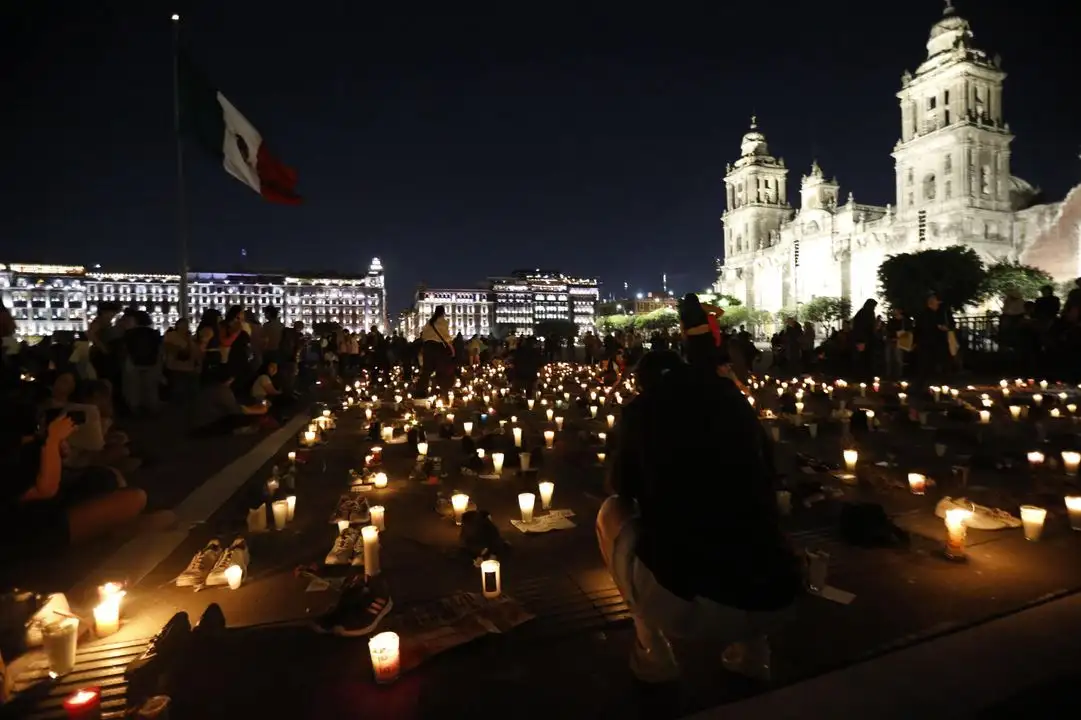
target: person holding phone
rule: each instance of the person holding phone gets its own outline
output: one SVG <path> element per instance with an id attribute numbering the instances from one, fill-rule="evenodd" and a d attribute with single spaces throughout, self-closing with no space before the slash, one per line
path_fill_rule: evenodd
<path id="1" fill-rule="evenodd" d="M 439 305 L 420 333 L 422 344 L 421 353 L 422 371 L 417 384 L 422 396 L 428 393 L 430 378 L 434 372 L 436 378 L 436 385 L 439 390 L 443 390 L 453 374 L 451 362 L 455 355 L 455 351 L 451 341 L 449 325 L 444 306 Z"/>

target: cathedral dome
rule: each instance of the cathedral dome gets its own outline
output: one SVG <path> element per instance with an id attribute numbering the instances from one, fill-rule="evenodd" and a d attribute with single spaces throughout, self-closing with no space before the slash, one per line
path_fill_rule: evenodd
<path id="1" fill-rule="evenodd" d="M 967 20 L 957 14 L 951 3 L 947 3 L 942 19 L 935 23 L 932 27 L 927 45 L 928 57 L 930 57 L 964 44 L 972 38 L 971 28 Z"/>
<path id="2" fill-rule="evenodd" d="M 769 152 L 765 137 L 757 128 L 756 118 L 752 118 L 750 129 L 743 137 L 741 141 L 741 157 L 756 156 L 768 156 Z"/>

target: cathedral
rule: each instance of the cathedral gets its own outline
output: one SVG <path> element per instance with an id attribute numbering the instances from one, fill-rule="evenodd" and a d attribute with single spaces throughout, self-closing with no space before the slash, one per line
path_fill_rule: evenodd
<path id="1" fill-rule="evenodd" d="M 847 297 L 858 307 L 867 298 L 878 297 L 877 268 L 890 255 L 963 244 L 976 250 L 989 263 L 1009 259 L 1040 267 L 1061 282 L 1081 275 L 1081 186 L 1075 187 L 1061 203 L 1036 204 L 1038 190 L 1010 172 L 1011 131 L 1002 114 L 1002 61 L 974 47 L 970 24 L 948 3 L 942 18 L 932 28 L 926 45 L 927 58 L 914 73 L 904 72 L 900 88 L 901 132 L 893 152 L 896 176 L 896 202 L 883 207 L 858 203 L 850 192 L 842 201 L 839 184 L 815 163 L 801 179 L 799 209 L 787 202 L 787 168 L 782 158 L 774 158 L 754 118 L 741 143 L 739 159 L 728 166 L 725 178 L 726 208 L 722 218 L 725 255 L 715 290 L 735 297 L 751 308 L 773 311 L 792 309 L 817 297 Z"/>

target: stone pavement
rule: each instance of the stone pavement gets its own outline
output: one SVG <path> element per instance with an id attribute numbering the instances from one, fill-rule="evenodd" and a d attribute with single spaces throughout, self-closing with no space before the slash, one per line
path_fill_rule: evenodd
<path id="1" fill-rule="evenodd" d="M 243 530 L 245 517 L 274 465 L 284 465 L 288 444 L 150 574 L 128 591 L 125 626 L 108 643 L 139 642 L 181 608 L 196 618 L 210 601 L 220 603 L 235 631 L 227 641 L 228 671 L 209 671 L 178 695 L 174 718 L 251 716 L 322 717 L 347 711 L 363 717 L 432 717 L 439 713 L 512 712 L 518 717 L 683 716 L 765 691 L 721 671 L 716 647 L 677 646 L 686 673 L 677 688 L 641 689 L 630 678 L 626 664 L 633 637 L 624 606 L 600 562 L 591 525 L 602 496 L 602 473 L 588 435 L 607 429 L 573 400 L 554 450 L 539 453 L 540 471 L 523 476 L 509 469 L 498 480 L 462 475 L 460 440 L 437 440 L 432 412 L 418 410 L 430 438 L 429 455 L 441 457 L 446 474 L 437 486 L 407 479 L 416 451 L 408 444 L 383 445 L 390 487 L 366 495 L 386 508 L 386 530 L 381 537 L 383 574 L 392 589 L 396 608 L 386 622 L 413 606 L 462 591 L 479 592 L 479 571 L 458 550 L 454 521 L 435 513 L 436 492 L 463 491 L 487 511 L 512 547 L 500 555 L 504 589 L 537 618 L 505 634 L 489 636 L 431 659 L 390 687 L 373 685 L 365 640 L 316 635 L 304 626 L 335 603 L 333 591 L 304 592 L 309 580 L 294 575 L 296 565 L 320 561 L 338 531 L 327 520 L 337 497 L 348 489 L 348 469 L 360 467 L 369 446 L 360 409 L 345 411 L 325 444 L 303 453 L 298 475 L 296 520 L 285 530 L 248 536 L 253 558 L 249 577 L 239 590 L 184 591 L 170 585 L 195 551 L 214 535 L 227 541 Z M 1028 421 L 1013 423 L 997 401 L 992 425 L 977 426 L 960 404 L 913 397 L 911 403 L 929 411 L 928 430 L 911 421 L 893 392 L 858 399 L 875 409 L 880 428 L 871 432 L 852 421 L 854 438 L 842 439 L 840 422 L 827 418 L 842 397 L 853 407 L 859 391 L 837 390 L 832 403 L 824 394 L 806 395 L 803 427 L 780 420 L 779 466 L 797 497 L 809 483 L 824 485 L 827 497 L 808 506 L 798 502 L 787 522 L 795 544 L 831 553 L 829 584 L 855 595 L 848 605 L 809 595 L 799 606 L 797 621 L 773 638 L 775 687 L 797 683 L 1002 616 L 1081 588 L 1081 536 L 1070 531 L 1061 501 L 1067 478 L 1047 467 L 1032 475 L 1018 458 L 1039 443 L 1037 421 L 1045 422 L 1047 452 L 1076 441 L 1072 420 L 1047 418 L 1035 407 Z M 1014 511 L 1023 502 L 1037 502 L 1050 510 L 1041 542 L 1025 542 L 1020 529 L 969 532 L 968 562 L 955 564 L 942 558 L 943 523 L 932 515 L 935 502 L 942 494 L 967 496 Z M 866 549 L 841 543 L 834 530 L 841 500 L 880 502 L 913 537 L 908 548 Z M 538 477 L 556 482 L 554 507 L 574 510 L 576 528 L 537 535 L 521 535 L 509 522 L 518 517 L 517 493 L 535 490 Z M 493 398 L 488 428 L 516 413 L 528 448 L 542 445 L 541 431 L 551 428 L 538 404 L 534 411 Z M 848 485 L 826 473 L 805 473 L 796 453 L 838 464 L 843 446 L 858 445 L 860 485 Z M 937 482 L 923 497 L 905 490 L 904 474 L 917 469 Z M 386 402 L 375 412 L 384 423 L 402 424 L 402 414 L 415 409 Z M 779 414 L 782 408 L 771 384 L 755 393 L 760 407 Z M 468 416 L 478 423 L 481 403 L 454 410 L 458 427 Z M 804 426 L 816 417 L 820 433 L 813 440 Z M 978 405 L 979 388 L 959 398 Z M 512 469 L 509 436 L 501 436 Z M 554 401 L 554 386 L 542 397 Z M 948 446 L 940 458 L 935 443 Z"/>

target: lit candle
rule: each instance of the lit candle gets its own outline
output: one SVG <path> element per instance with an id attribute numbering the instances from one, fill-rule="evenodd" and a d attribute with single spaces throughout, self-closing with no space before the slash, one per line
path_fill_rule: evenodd
<path id="1" fill-rule="evenodd" d="M 520 467 L 522 471 L 529 471 L 531 464 L 531 453 L 527 452 L 519 453 Z"/>
<path id="2" fill-rule="evenodd" d="M 531 523 L 533 520 L 533 514 L 536 497 L 534 493 L 519 493 L 518 498 L 522 521 L 524 523 Z"/>
<path id="3" fill-rule="evenodd" d="M 288 460 L 290 464 L 295 464 L 296 460 L 296 452 L 294 451 L 290 451 L 287 456 Z"/>
<path id="4" fill-rule="evenodd" d="M 393 438 L 393 426 L 383 426 L 381 429 L 381 435 L 384 442 L 390 442 Z"/>
<path id="5" fill-rule="evenodd" d="M 1033 404 L 1038 407 L 1042 405 L 1043 397 L 1041 394 L 1037 393 L 1032 395 Z"/>
<path id="6" fill-rule="evenodd" d="M 598 452 L 597 455 L 597 459 L 599 464 L 603 465 L 605 461 L 606 457 L 606 453 L 602 452 Z"/>
<path id="7" fill-rule="evenodd" d="M 469 500 L 469 496 L 463 493 L 459 493 L 452 495 L 451 500 L 456 525 L 461 525 L 462 520 L 461 519 L 468 506 Z"/>
<path id="8" fill-rule="evenodd" d="M 278 490 L 280 486 L 279 479 L 271 477 L 273 478 L 268 479 L 266 483 L 267 491 L 268 495 L 273 496 Z"/>
<path id="9" fill-rule="evenodd" d="M 866 390 L 867 386 L 866 383 L 860 383 L 859 388 L 860 386 L 860 393 L 861 397 L 865 397 L 866 395 Z"/>
<path id="10" fill-rule="evenodd" d="M 350 520 L 338 520 L 337 523 L 338 529 L 340 534 L 350 527 Z"/>
<path id="11" fill-rule="evenodd" d="M 1062 451 L 1061 455 L 1063 462 L 1065 473 L 1069 476 L 1076 476 L 1078 473 L 1079 464 L 1081 464 L 1081 453 L 1074 451 Z"/>
<path id="12" fill-rule="evenodd" d="M 100 688 L 93 688 L 81 689 L 64 699 L 63 706 L 69 720 L 90 720 L 101 717 L 100 696 Z"/>
<path id="13" fill-rule="evenodd" d="M 484 448 L 478 448 L 476 449 L 477 455 L 480 459 L 484 459 L 486 454 Z"/>
<path id="14" fill-rule="evenodd" d="M 1011 417 L 1014 421 L 1020 420 L 1021 411 L 1021 407 L 1016 405 L 1010 405 L 1009 410 Z"/>
<path id="15" fill-rule="evenodd" d="M 1047 513 L 1046 509 L 1029 505 L 1020 506 L 1020 513 L 1025 539 L 1031 541 L 1038 541 L 1042 533 L 1043 528 Z"/>
<path id="16" fill-rule="evenodd" d="M 304 441 L 306 445 L 311 446 L 315 444 L 316 436 L 316 432 L 312 430 L 307 430 L 304 434 Z"/>
<path id="17" fill-rule="evenodd" d="M 554 415 L 554 411 L 551 407 L 546 410 L 546 415 L 548 422 L 552 422 Z"/>
<path id="18" fill-rule="evenodd" d="M 288 503 L 284 500 L 277 500 L 272 503 L 272 511 L 274 519 L 275 529 L 280 531 L 284 529 L 286 525 L 288 516 Z"/>
<path id="19" fill-rule="evenodd" d="M 945 523 L 947 534 L 945 553 L 948 558 L 955 559 L 962 559 L 965 555 L 966 523 L 972 512 L 962 508 L 951 508 L 945 511 Z"/>
<path id="20" fill-rule="evenodd" d="M 1052 408 L 1049 412 L 1050 418 L 1061 418 L 1061 411 L 1057 408 Z"/>
<path id="21" fill-rule="evenodd" d="M 554 420 L 555 420 L 556 427 L 558 431 L 562 431 L 563 429 L 564 418 L 561 416 L 556 416 Z"/>
<path id="22" fill-rule="evenodd" d="M 543 435 L 544 435 L 545 444 L 547 449 L 552 449 L 554 445 L 554 439 L 555 433 L 551 430 L 546 430 Z"/>
<path id="23" fill-rule="evenodd" d="M 373 577 L 379 574 L 380 570 L 380 557 L 379 532 L 377 528 L 371 525 L 361 528 L 361 534 L 363 546 L 363 556 L 365 576 L 369 577 Z"/>
<path id="24" fill-rule="evenodd" d="M 100 603 L 93 609 L 96 634 L 100 637 L 111 635 L 119 630 L 121 601 L 126 593 L 122 590 L 116 590 L 102 599 Z"/>
<path id="25" fill-rule="evenodd" d="M 380 505 L 375 505 L 370 507 L 370 517 L 371 523 L 378 531 L 382 532 L 385 528 L 385 508 Z"/>
<path id="26" fill-rule="evenodd" d="M 388 487 L 388 478 L 385 472 L 379 472 L 374 475 L 373 480 L 374 487 L 378 489 L 382 489 Z"/>
<path id="27" fill-rule="evenodd" d="M 1067 411 L 1071 414 L 1072 414 L 1076 413 L 1077 409 L 1077 405 L 1073 403 L 1071 403 L 1066 406 Z"/>
<path id="28" fill-rule="evenodd" d="M 370 421 L 372 419 L 372 415 L 373 415 L 372 411 L 370 408 L 366 408 L 365 411 L 365 416 L 366 420 Z"/>
<path id="29" fill-rule="evenodd" d="M 535 405 L 535 400 L 531 398 L 527 400 L 527 408 L 531 411 L 534 409 Z"/>
<path id="30" fill-rule="evenodd" d="M 898 398 L 900 405 L 904 406 L 907 405 L 907 394 L 902 392 L 903 393 L 898 393 Z"/>
<path id="31" fill-rule="evenodd" d="M 541 501 L 541 507 L 544 511 L 550 509 L 554 490 L 554 483 L 550 481 L 543 481 L 538 484 L 539 493 Z"/>
<path id="32" fill-rule="evenodd" d="M 911 493 L 915 495 L 924 495 L 926 491 L 927 479 L 925 475 L 918 473 L 908 473 L 908 481 Z"/>
<path id="33" fill-rule="evenodd" d="M 846 470 L 850 472 L 855 472 L 858 458 L 858 451 L 854 449 L 845 449 L 843 454 Z"/>
<path id="34" fill-rule="evenodd" d="M 290 495 L 285 498 L 287 509 L 287 521 L 291 522 L 294 519 L 296 503 L 296 495 Z"/>
<path id="35" fill-rule="evenodd" d="M 514 427 L 512 430 L 514 441 L 515 447 L 520 448 L 522 447 L 522 429 L 519 427 Z"/>
<path id="36" fill-rule="evenodd" d="M 802 415 L 804 410 L 805 406 L 803 402 L 796 402 L 795 407 L 797 415 Z"/>
<path id="37" fill-rule="evenodd" d="M 481 569 L 482 589 L 483 597 L 490 599 L 498 598 L 501 593 L 501 573 L 500 562 L 495 559 L 488 559 L 481 562 Z"/>
<path id="38" fill-rule="evenodd" d="M 501 474 L 503 469 L 505 456 L 503 452 L 493 452 L 491 456 L 493 464 L 494 473 L 497 475 Z"/>
<path id="39" fill-rule="evenodd" d="M 423 457 L 427 456 L 429 446 L 427 442 L 417 442 L 417 451 L 419 456 Z"/>
<path id="40" fill-rule="evenodd" d="M 1064 500 L 1068 512 L 1071 528 L 1075 530 L 1081 531 L 1081 496 L 1066 496 Z"/>
<path id="41" fill-rule="evenodd" d="M 985 425 L 990 423 L 990 418 L 991 414 L 989 410 L 979 410 L 979 423 Z"/>
<path id="42" fill-rule="evenodd" d="M 1048 382 L 1045 380 L 1041 380 L 1039 384 L 1041 388 L 1041 389 L 1046 390 L 1048 386 Z"/>
<path id="43" fill-rule="evenodd" d="M 615 419 L 616 419 L 614 415 L 609 414 L 606 417 L 607 426 L 610 430 L 614 427 Z"/>
<path id="44" fill-rule="evenodd" d="M 376 683 L 381 684 L 391 683 L 398 679 L 401 667 L 400 658 L 400 642 L 399 637 L 395 632 L 387 631 L 373 636 L 369 641 L 369 651 Z"/>
<path id="45" fill-rule="evenodd" d="M 233 564 L 228 567 L 225 572 L 225 576 L 230 589 L 235 590 L 239 588 L 242 582 L 243 576 L 243 569 L 238 565 Z"/>
<path id="46" fill-rule="evenodd" d="M 595 419 L 597 417 L 598 407 L 599 406 L 594 405 L 590 405 L 589 408 L 591 415 L 591 417 Z"/>
<path id="47" fill-rule="evenodd" d="M 465 421 L 467 422 L 463 422 L 463 431 L 466 436 L 471 436 L 473 428 L 473 422 L 469 421 Z"/>
<path id="48" fill-rule="evenodd" d="M 382 456 L 383 448 L 380 446 L 373 446 L 369 449 L 373 459 L 373 463 L 382 463 Z"/>

